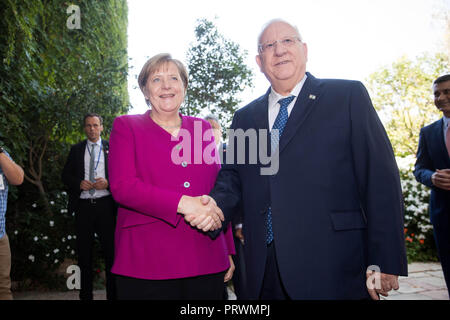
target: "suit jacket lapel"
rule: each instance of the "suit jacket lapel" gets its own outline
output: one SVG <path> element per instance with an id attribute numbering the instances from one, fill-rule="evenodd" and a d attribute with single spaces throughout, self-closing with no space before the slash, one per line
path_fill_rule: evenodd
<path id="1" fill-rule="evenodd" d="M 253 106 L 254 110 L 251 113 L 255 122 L 255 126 L 256 130 L 260 129 L 264 129 L 269 130 L 268 115 L 268 98 L 271 91 L 271 88 L 269 88 L 264 96 L 262 96 L 260 102 L 256 104 Z"/>
<path id="2" fill-rule="evenodd" d="M 108 160 L 109 146 L 109 142 L 107 140 L 103 140 L 102 138 L 102 147 L 104 155 L 105 174 L 106 179 L 108 179 Z"/>
<path id="3" fill-rule="evenodd" d="M 319 81 L 309 73 L 307 73 L 307 78 L 303 86 L 297 99 L 293 109 L 290 114 L 285 128 L 281 137 L 279 145 L 279 152 L 281 153 L 285 147 L 294 136 L 299 128 L 306 119 L 312 110 L 316 102 L 319 98 L 320 92 Z"/>
<path id="4" fill-rule="evenodd" d="M 82 180 L 84 180 L 85 170 L 85 164 L 84 159 L 87 142 L 87 140 L 84 140 L 80 145 L 80 149 L 78 153 L 77 158 L 78 165 L 80 169 L 80 172 L 78 173 Z"/>
<path id="5" fill-rule="evenodd" d="M 450 157 L 449 157 L 445 143 L 443 127 L 444 125 L 444 121 L 442 117 L 441 119 L 436 125 L 433 131 L 432 137 L 432 141 L 435 141 L 434 146 L 435 144 L 436 150 L 433 152 L 436 154 L 444 160 L 444 163 L 448 166 L 446 167 L 450 166 Z"/>

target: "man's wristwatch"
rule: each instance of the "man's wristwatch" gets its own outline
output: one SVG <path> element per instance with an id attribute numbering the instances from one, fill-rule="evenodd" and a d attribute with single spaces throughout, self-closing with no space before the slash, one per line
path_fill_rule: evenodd
<path id="1" fill-rule="evenodd" d="M 4 150 L 3 147 L 0 146 L 0 153 L 3 153 Z"/>

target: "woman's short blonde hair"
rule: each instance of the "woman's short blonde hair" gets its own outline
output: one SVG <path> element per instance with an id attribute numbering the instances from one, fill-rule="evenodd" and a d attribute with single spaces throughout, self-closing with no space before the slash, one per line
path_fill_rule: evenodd
<path id="1" fill-rule="evenodd" d="M 163 65 L 167 63 L 171 62 L 175 64 L 178 70 L 185 89 L 187 91 L 188 81 L 188 74 L 186 69 L 183 63 L 177 59 L 173 59 L 171 55 L 167 53 L 163 53 L 156 55 L 151 58 L 146 62 L 142 68 L 138 78 L 138 83 L 140 88 L 145 96 L 145 90 L 148 78 L 155 72 Z M 147 98 L 145 98 L 147 105 L 151 104 Z"/>

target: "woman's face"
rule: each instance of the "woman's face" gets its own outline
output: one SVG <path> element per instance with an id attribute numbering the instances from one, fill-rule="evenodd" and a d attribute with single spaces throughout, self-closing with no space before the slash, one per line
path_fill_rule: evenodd
<path id="1" fill-rule="evenodd" d="M 149 99 L 153 110 L 159 113 L 166 114 L 177 113 L 184 99 L 185 93 L 185 89 L 177 67 L 173 62 L 168 62 L 160 66 L 158 70 L 149 76 L 148 80 L 147 80 L 145 97 Z"/>

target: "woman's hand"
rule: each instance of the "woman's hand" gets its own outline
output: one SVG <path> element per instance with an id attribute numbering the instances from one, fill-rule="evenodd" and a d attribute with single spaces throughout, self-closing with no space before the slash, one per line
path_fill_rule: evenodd
<path id="1" fill-rule="evenodd" d="M 221 228 L 222 224 L 221 222 L 225 220 L 222 212 L 220 208 L 218 208 L 214 200 L 208 196 L 205 195 L 201 197 L 192 197 L 183 195 L 178 205 L 178 212 L 184 215 L 185 220 L 193 226 L 205 232 L 208 231 L 213 231 L 217 229 Z M 208 197 L 209 199 L 205 198 Z"/>
<path id="2" fill-rule="evenodd" d="M 230 265 L 230 266 L 226 273 L 224 277 L 224 282 L 227 282 L 232 279 L 233 274 L 235 269 L 235 266 L 231 255 L 229 255 Z"/>

